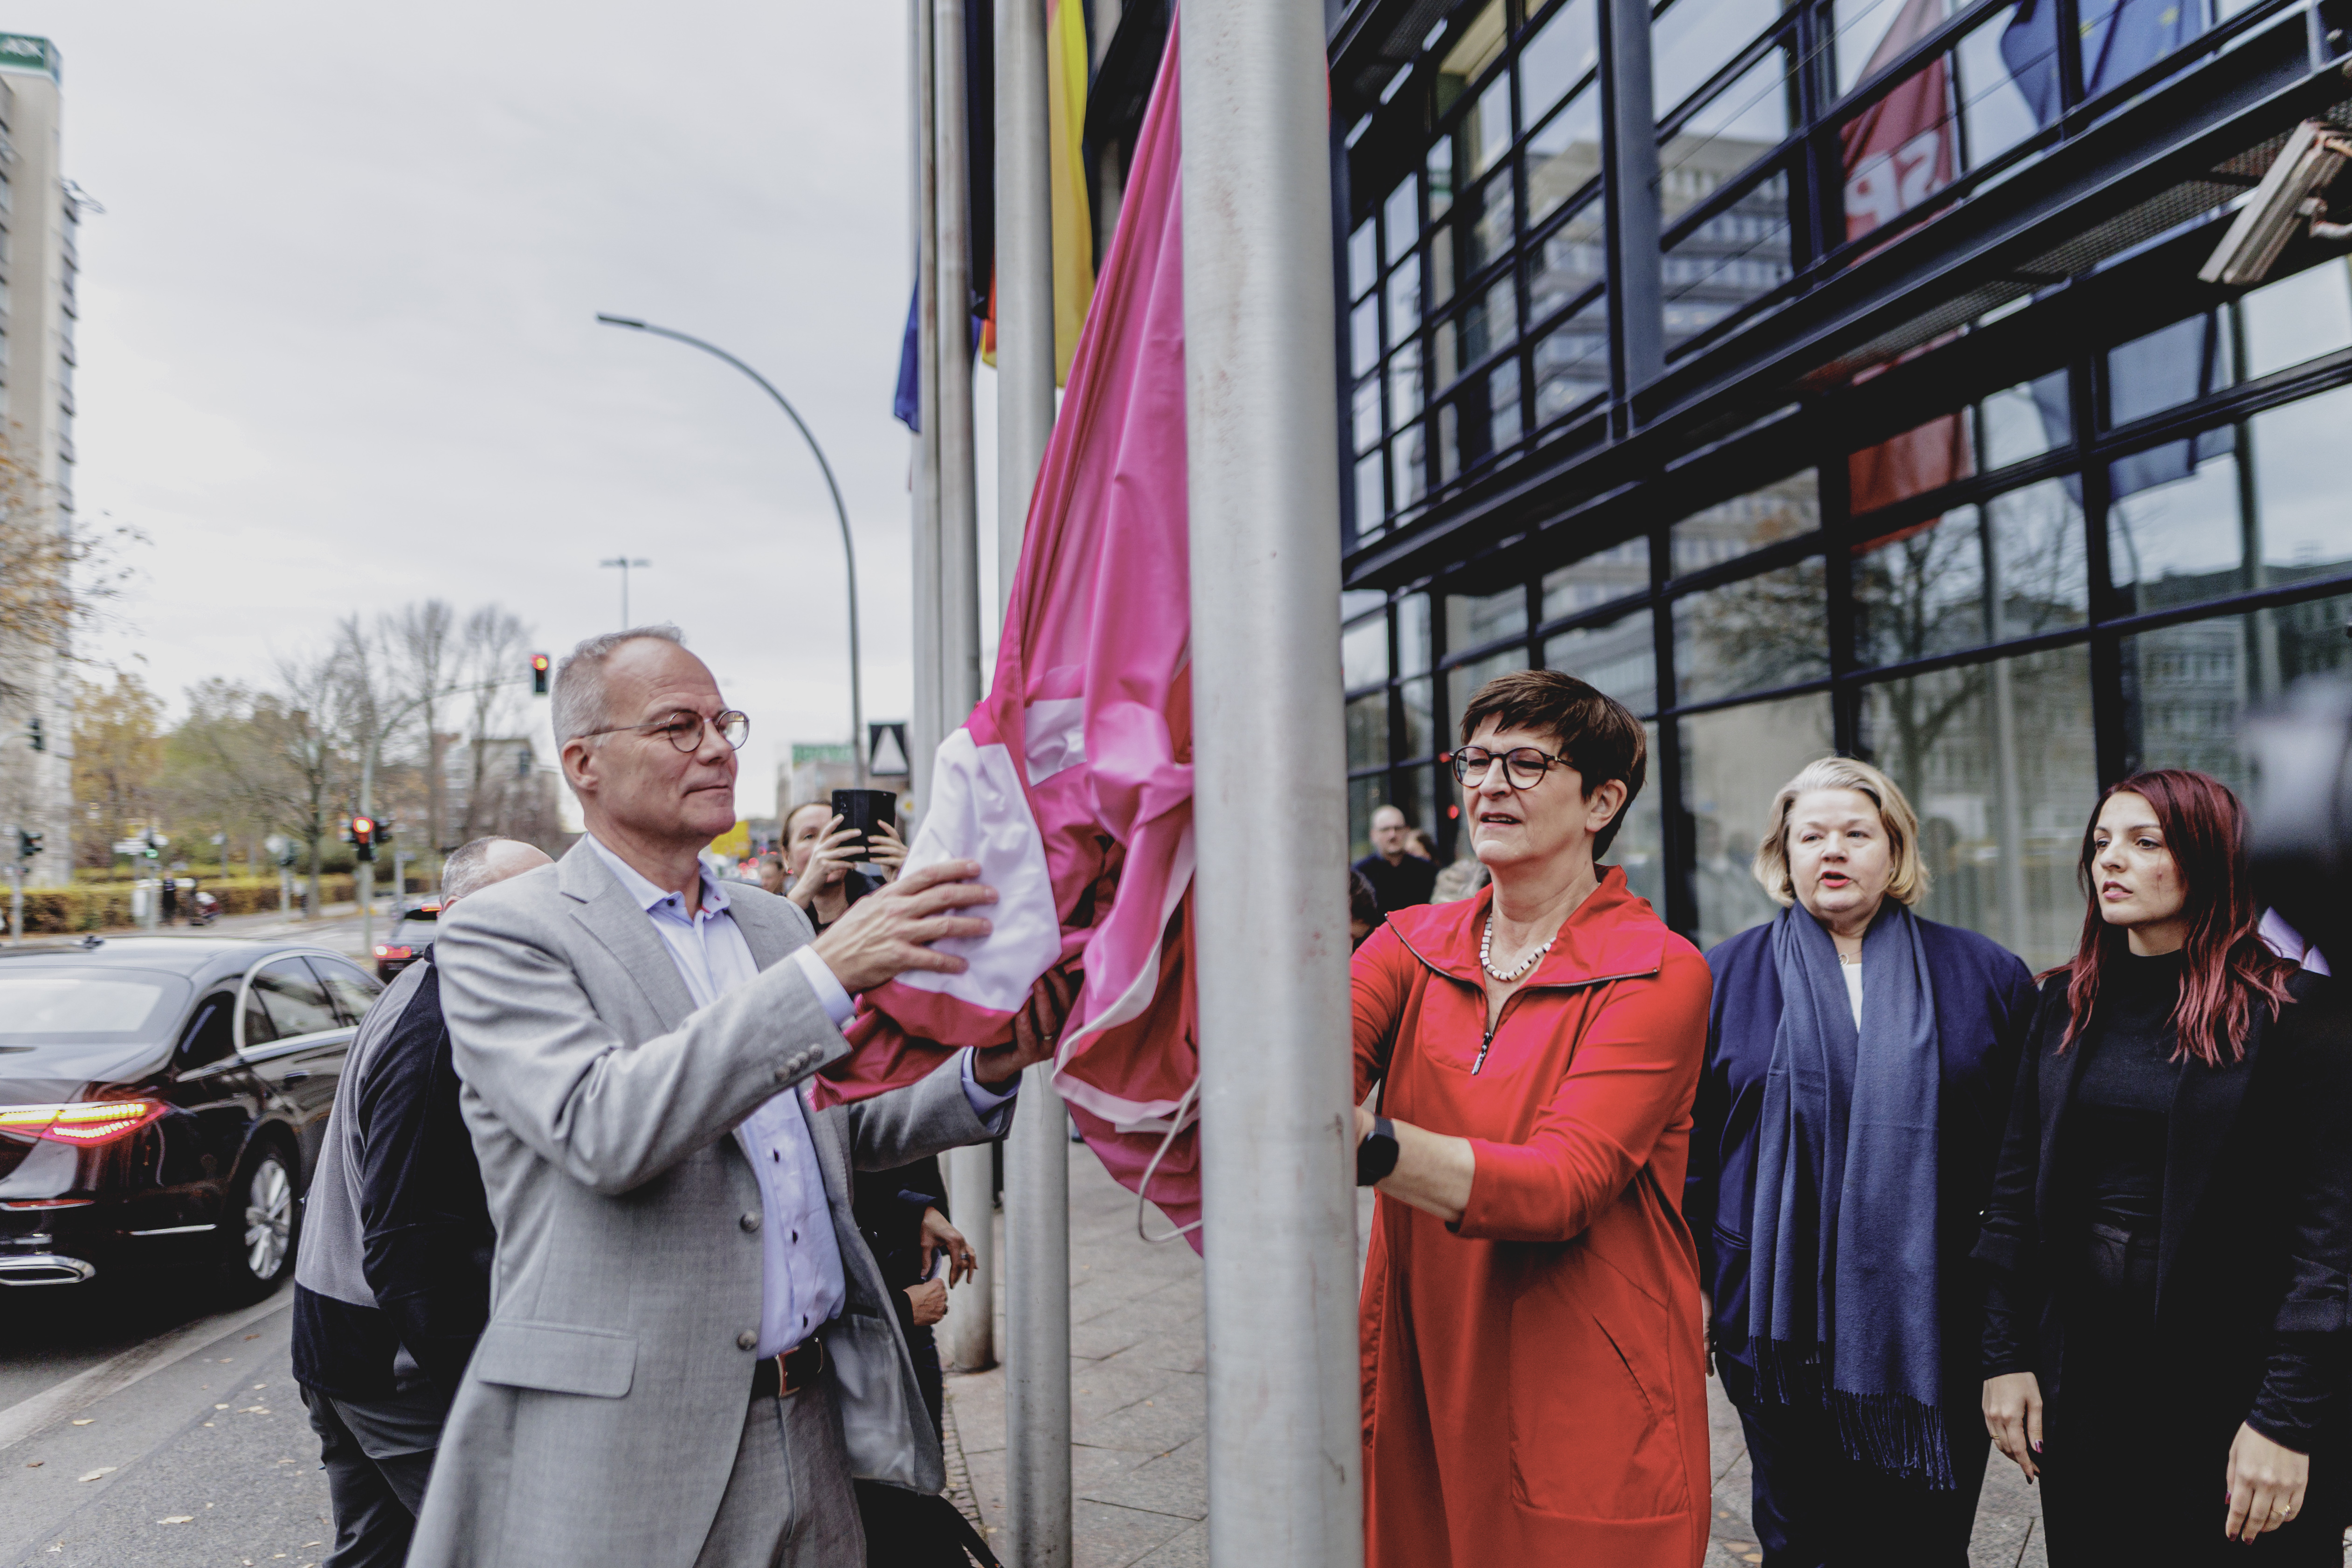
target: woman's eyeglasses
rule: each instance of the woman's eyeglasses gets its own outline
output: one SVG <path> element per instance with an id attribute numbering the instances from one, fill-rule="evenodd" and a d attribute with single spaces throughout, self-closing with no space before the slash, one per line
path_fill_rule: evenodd
<path id="1" fill-rule="evenodd" d="M 1452 755 L 1452 772 L 1458 782 L 1474 788 L 1483 784 L 1493 763 L 1501 761 L 1508 784 L 1515 789 L 1530 789 L 1539 784 L 1551 764 L 1572 765 L 1567 757 L 1551 755 L 1530 747 L 1497 753 L 1475 747 L 1465 747 Z"/>
<path id="2" fill-rule="evenodd" d="M 748 736 L 749 716 L 738 710 L 727 710 L 707 720 L 702 715 L 683 710 L 664 719 L 644 724 L 614 727 L 585 732 L 584 738 L 616 732 L 635 732 L 663 737 L 678 752 L 690 754 L 700 749 L 705 723 L 714 729 L 731 749 L 739 750 Z"/>

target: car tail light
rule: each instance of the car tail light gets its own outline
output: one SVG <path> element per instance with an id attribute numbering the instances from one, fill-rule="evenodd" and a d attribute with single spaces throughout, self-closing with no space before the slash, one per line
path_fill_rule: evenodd
<path id="1" fill-rule="evenodd" d="M 379 944 L 373 950 L 378 960 L 399 959 L 405 960 L 415 957 L 412 946 Z"/>
<path id="2" fill-rule="evenodd" d="M 27 1105 L 0 1105 L 0 1132 L 80 1146 L 102 1144 L 120 1139 L 160 1119 L 167 1109 L 163 1103 L 147 1099 Z"/>

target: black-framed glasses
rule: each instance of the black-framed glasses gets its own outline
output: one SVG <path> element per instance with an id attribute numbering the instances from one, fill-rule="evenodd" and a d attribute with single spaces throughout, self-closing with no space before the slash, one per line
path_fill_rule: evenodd
<path id="1" fill-rule="evenodd" d="M 678 752 L 691 753 L 700 749 L 705 723 L 714 729 L 731 749 L 739 750 L 748 737 L 749 719 L 742 711 L 730 710 L 706 720 L 702 715 L 688 710 L 678 710 L 664 719 L 643 724 L 614 727 L 585 732 L 583 738 L 618 732 L 635 732 L 665 737 Z"/>
<path id="2" fill-rule="evenodd" d="M 1530 789 L 1539 784 L 1551 764 L 1572 765 L 1569 758 L 1545 753 L 1532 747 L 1516 748 L 1501 754 L 1475 747 L 1466 747 L 1454 752 L 1451 760 L 1453 774 L 1458 782 L 1474 788 L 1484 784 L 1493 763 L 1501 760 L 1508 784 L 1515 789 Z"/>

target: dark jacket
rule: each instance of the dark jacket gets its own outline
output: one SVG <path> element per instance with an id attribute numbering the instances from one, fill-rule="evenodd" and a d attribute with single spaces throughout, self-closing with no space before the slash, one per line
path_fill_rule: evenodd
<path id="1" fill-rule="evenodd" d="M 1980 1276 L 1968 1258 L 1975 1244 L 2007 1114 L 2012 1080 L 2036 998 L 2026 964 L 2001 946 L 1970 931 L 1919 920 L 1936 1004 L 1942 1068 L 1939 1140 L 1939 1243 L 1946 1401 L 1973 1407 L 1979 1399 Z M 1782 1001 L 1767 922 L 1729 938 L 1706 955 L 1714 978 L 1707 1054 L 1698 1089 L 1684 1212 L 1699 1246 L 1703 1287 L 1712 1293 L 1717 1354 L 1748 1367 L 1748 1245 L 1757 1131 Z"/>
<path id="2" fill-rule="evenodd" d="M 1376 852 L 1355 862 L 1351 868 L 1365 877 L 1371 885 L 1381 913 L 1392 913 L 1401 909 L 1430 903 L 1439 869 L 1433 862 L 1409 854 L 1394 866 Z"/>
<path id="3" fill-rule="evenodd" d="M 2231 1427 L 2242 1419 L 2282 1445 L 2306 1453 L 2329 1433 L 2352 1296 L 2352 1030 L 2339 990 L 2306 972 L 2288 982 L 2296 1002 L 2273 1022 L 2258 1005 L 2242 1058 L 2216 1068 L 2184 1060 L 2168 1122 L 2156 1281 L 2157 1336 L 2168 1364 L 2148 1370 L 2174 1391 L 2186 1417 Z M 2051 1402 L 2063 1398 L 2065 1318 L 2051 1281 L 2070 1278 L 2085 1240 L 2084 1224 L 2051 1178 L 2065 1159 L 2074 1080 L 2086 1056 L 2079 1045 L 2059 1053 L 2068 1017 L 2063 975 L 2045 985 L 2012 1105 L 1985 1225 L 1974 1256 L 2001 1273 L 1994 1290 L 2006 1310 L 1989 1314 L 1985 1350 L 1988 1373 L 2032 1370 Z"/>
<path id="4" fill-rule="evenodd" d="M 459 1108 L 459 1088 L 436 973 L 428 973 L 390 1036 L 372 1057 L 350 1102 L 359 1120 L 359 1177 L 365 1279 L 379 1305 L 371 1310 L 297 1287 L 293 1361 L 297 1380 L 341 1398 L 381 1399 L 415 1380 L 410 1363 L 445 1394 L 453 1396 L 488 1316 L 491 1261 L 496 1241 L 475 1152 Z"/>
<path id="5" fill-rule="evenodd" d="M 853 1215 L 880 1269 L 903 1331 L 912 1341 L 917 1331 L 907 1289 L 924 1281 L 919 1238 L 924 1210 L 934 1207 L 949 1216 L 946 1188 L 938 1158 L 933 1156 L 907 1166 L 883 1171 L 856 1171 L 853 1176 Z"/>

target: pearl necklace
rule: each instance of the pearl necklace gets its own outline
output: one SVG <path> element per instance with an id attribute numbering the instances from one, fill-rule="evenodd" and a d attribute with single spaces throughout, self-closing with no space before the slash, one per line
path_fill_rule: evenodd
<path id="1" fill-rule="evenodd" d="M 1496 969 L 1489 959 L 1494 931 L 1494 918 L 1491 910 L 1482 937 L 1480 957 L 1482 969 L 1497 982 L 1510 983 L 1526 974 L 1547 954 L 1557 941 L 1558 934 L 1527 955 L 1520 963 L 1507 972 Z"/>

